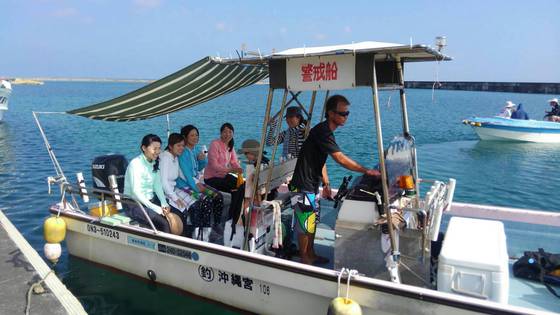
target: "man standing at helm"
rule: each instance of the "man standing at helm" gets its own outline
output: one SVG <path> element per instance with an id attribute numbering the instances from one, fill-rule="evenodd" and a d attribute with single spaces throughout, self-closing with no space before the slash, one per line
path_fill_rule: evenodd
<path id="1" fill-rule="evenodd" d="M 347 169 L 373 176 L 380 176 L 379 171 L 365 168 L 342 153 L 336 142 L 333 132 L 339 127 L 345 124 L 350 113 L 348 109 L 350 104 L 344 96 L 338 95 L 333 95 L 326 102 L 325 120 L 312 128 L 300 151 L 292 180 L 289 185 L 290 190 L 294 193 L 291 200 L 295 218 L 295 228 L 297 232 L 301 262 L 307 264 L 323 264 L 328 262 L 327 258 L 316 255 L 314 251 L 314 239 L 317 225 L 319 221 L 319 212 L 318 195 L 320 182 L 323 186 L 323 198 L 332 198 L 331 189 L 325 163 L 329 155 L 338 163 Z"/>

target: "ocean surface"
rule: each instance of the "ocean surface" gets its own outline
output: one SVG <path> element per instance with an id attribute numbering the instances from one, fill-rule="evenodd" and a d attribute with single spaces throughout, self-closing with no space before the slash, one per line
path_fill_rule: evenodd
<path id="1" fill-rule="evenodd" d="M 461 120 L 475 115 L 484 116 L 496 114 L 507 100 L 523 104 L 531 118 L 541 119 L 548 107 L 546 101 L 555 95 L 481 92 L 416 90 L 410 89 L 407 94 L 411 130 L 417 141 L 421 177 L 436 179 L 457 178 L 455 201 L 467 202 L 560 212 L 558 168 L 560 160 L 560 145 L 486 142 L 478 140 L 471 128 L 462 124 Z M 46 177 L 56 175 L 31 111 L 60 112 L 92 104 L 118 96 L 143 86 L 135 83 L 47 82 L 41 86 L 15 86 L 10 101 L 10 108 L 0 126 L 0 207 L 38 252 L 43 253 L 42 224 L 50 204 L 57 202 L 57 194 L 48 195 Z M 172 314 L 180 313 L 199 314 L 216 314 L 239 313 L 208 301 L 136 279 L 69 256 L 65 252 L 55 270 L 66 285 L 80 300 L 90 314 Z M 146 134 L 155 133 L 166 139 L 167 123 L 165 117 L 130 123 L 102 122 L 65 114 L 40 115 L 42 125 L 66 175 L 73 180 L 75 172 L 83 171 L 87 182 L 91 184 L 90 163 L 95 156 L 111 153 L 123 153 L 130 159 L 139 154 L 140 139 Z M 184 124 L 195 124 L 201 131 L 201 143 L 206 144 L 218 137 L 220 124 L 227 121 L 234 125 L 236 146 L 249 137 L 259 139 L 266 104 L 267 86 L 253 86 L 170 116 L 171 131 L 178 131 Z M 372 167 L 377 163 L 376 139 L 370 88 L 342 92 L 352 103 L 348 123 L 335 132 L 337 141 L 344 152 L 364 165 Z M 396 90 L 380 93 L 385 144 L 401 130 L 399 95 Z M 351 173 L 328 161 L 328 168 L 333 186 L 338 185 L 342 177 Z M 275 109 L 280 108 L 281 92 L 275 94 Z M 318 94 L 318 104 L 322 103 L 325 94 Z M 310 97 L 302 97 L 306 105 Z M 317 114 L 313 123 L 320 119 Z"/>

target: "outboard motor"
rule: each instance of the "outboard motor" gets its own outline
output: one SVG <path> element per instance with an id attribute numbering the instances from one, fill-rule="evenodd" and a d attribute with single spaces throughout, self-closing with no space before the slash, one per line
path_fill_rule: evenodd
<path id="1" fill-rule="evenodd" d="M 92 173 L 93 187 L 99 189 L 111 191 L 111 186 L 108 177 L 111 175 L 115 175 L 117 180 L 117 185 L 120 193 L 124 193 L 124 182 L 125 174 L 128 164 L 127 159 L 123 155 L 115 154 L 110 155 L 106 155 L 95 157 L 92 163 Z"/>

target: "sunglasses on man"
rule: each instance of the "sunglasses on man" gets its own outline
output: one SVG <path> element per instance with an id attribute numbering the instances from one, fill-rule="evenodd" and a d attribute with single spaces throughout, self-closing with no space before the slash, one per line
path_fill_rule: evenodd
<path id="1" fill-rule="evenodd" d="M 333 111 L 337 114 L 343 117 L 345 117 L 349 116 L 350 112 L 351 111 L 346 111 L 342 112 L 338 111 Z"/>

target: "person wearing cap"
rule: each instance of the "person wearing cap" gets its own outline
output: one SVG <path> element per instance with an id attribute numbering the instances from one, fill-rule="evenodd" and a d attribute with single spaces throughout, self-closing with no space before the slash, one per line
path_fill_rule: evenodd
<path id="1" fill-rule="evenodd" d="M 499 117 L 506 118 L 511 118 L 512 114 L 515 110 L 515 106 L 516 106 L 513 102 L 509 101 L 507 101 L 504 107 L 501 111 L 497 116 Z"/>
<path id="2" fill-rule="evenodd" d="M 301 110 L 299 106 L 293 106 L 287 108 L 285 117 L 288 129 L 279 132 L 277 140 L 278 144 L 283 143 L 282 157 L 287 158 L 297 158 L 301 147 L 305 139 L 305 126 L 306 122 L 303 117 Z M 270 126 L 266 139 L 266 145 L 270 146 L 274 145 L 275 135 L 277 130 L 280 126 L 278 117 L 276 117 L 271 119 Z"/>
<path id="3" fill-rule="evenodd" d="M 334 131 L 345 124 L 350 113 L 349 109 L 350 103 L 343 95 L 333 95 L 326 102 L 325 120 L 312 128 L 299 153 L 293 177 L 289 185 L 292 195 L 291 199 L 294 212 L 295 229 L 298 234 L 298 239 L 301 262 L 307 264 L 324 264 L 328 262 L 327 258 L 316 255 L 314 251 L 314 241 L 316 229 L 320 216 L 320 210 L 318 200 L 319 185 L 322 181 L 323 187 L 322 194 L 324 198 L 332 198 L 332 194 L 325 162 L 329 156 L 346 169 L 364 174 L 368 176 L 380 176 L 380 171 L 366 168 L 342 153 L 335 140 Z"/>
<path id="4" fill-rule="evenodd" d="M 545 111 L 546 115 L 545 116 L 545 120 L 556 122 L 560 122 L 560 106 L 559 101 L 556 97 L 552 99 L 548 100 L 549 103 L 552 108 L 550 111 Z"/>

